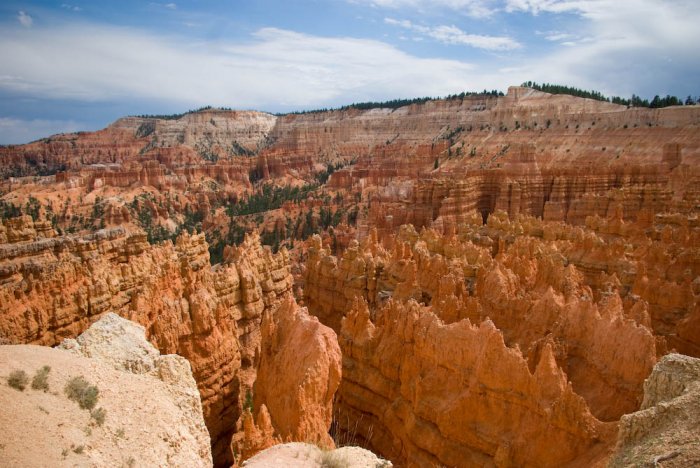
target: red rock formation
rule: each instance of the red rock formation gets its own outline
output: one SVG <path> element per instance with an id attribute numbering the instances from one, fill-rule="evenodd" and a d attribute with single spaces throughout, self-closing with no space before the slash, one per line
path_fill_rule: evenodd
<path id="1" fill-rule="evenodd" d="M 333 410 L 333 398 L 341 379 L 341 353 L 335 333 L 295 304 L 294 298 L 289 295 L 275 311 L 264 313 L 262 325 L 261 350 L 254 391 L 247 393 L 258 414 L 254 419 L 250 409 L 242 414 L 239 424 L 242 428 L 233 438 L 231 446 L 236 462 L 244 461 L 260 451 L 281 441 L 306 441 L 327 448 L 334 448 L 334 443 L 329 434 Z"/>
<path id="2" fill-rule="evenodd" d="M 697 288 L 689 280 L 697 269 L 694 218 L 677 214 L 673 225 L 667 217 L 657 217 L 647 229 L 617 217 L 587 219 L 585 228 L 520 216 L 513 219 L 501 212 L 491 215 L 484 226 L 478 213 L 462 215 L 457 230 L 437 224 L 449 233 L 443 236 L 432 230 L 415 231 L 411 226 L 402 226 L 397 235 L 381 236 L 374 230 L 361 244 L 351 243 L 341 258 L 333 257 L 316 236 L 310 243 L 304 278 L 305 304 L 328 325 L 340 331 L 344 359 L 339 408 L 346 432 L 358 425 L 361 438 L 368 439 L 374 448 L 398 462 L 419 460 L 424 463 L 459 464 L 447 454 L 441 455 L 455 440 L 443 440 L 448 430 L 433 419 L 424 421 L 414 414 L 421 405 L 432 406 L 420 418 L 444 413 L 441 406 L 461 393 L 438 379 L 435 388 L 449 388 L 437 396 L 416 392 L 415 382 L 430 381 L 430 373 L 423 368 L 404 379 L 402 372 L 416 361 L 416 336 L 426 337 L 427 331 L 407 336 L 404 314 L 414 317 L 410 323 L 430 320 L 441 325 L 421 325 L 428 331 L 435 327 L 473 327 L 463 319 L 497 328 L 503 352 L 515 352 L 535 376 L 545 354 L 551 357 L 558 372 L 592 418 L 612 422 L 640 407 L 643 383 L 659 355 L 666 353 L 670 344 L 694 353 L 697 349 Z M 614 428 L 603 439 L 606 449 L 572 449 L 567 462 L 584 464 L 604 455 L 614 438 Z M 512 463 L 562 464 L 564 460 L 548 460 L 510 442 L 508 456 Z M 442 360 L 430 357 L 431 366 L 453 370 L 453 361 L 471 356 L 469 341 L 463 338 L 464 348 L 454 345 Z M 490 444 L 473 463 L 482 464 L 497 457 L 498 444 Z M 480 420 L 478 435 L 488 431 L 490 423 Z M 444 336 L 431 336 L 434 344 L 450 342 Z M 369 305 L 351 306 L 358 298 Z"/>
<path id="3" fill-rule="evenodd" d="M 263 404 L 260 408 L 255 418 L 249 409 L 244 410 L 237 426 L 239 429 L 233 437 L 231 445 L 231 450 L 235 467 L 241 462 L 270 447 L 282 443 L 280 439 L 274 436 L 274 430 L 267 407 Z"/>
<path id="4" fill-rule="evenodd" d="M 262 347 L 254 394 L 256 407 L 266 405 L 271 414 L 273 426 L 281 439 L 313 442 L 326 447 L 334 447 L 333 442 L 328 433 L 331 423 L 334 396 L 341 379 L 341 356 L 336 335 L 332 330 L 320 324 L 316 318 L 309 316 L 305 310 L 298 307 L 293 298 L 289 296 L 276 311 L 264 314 L 262 326 Z"/>
<path id="5" fill-rule="evenodd" d="M 392 300 L 376 312 L 377 318 L 373 323 L 366 305 L 360 300 L 344 320 L 340 339 L 344 357 L 344 379 L 340 389 L 339 420 L 359 421 L 356 434 L 396 462 L 420 466 L 448 465 L 453 466 L 560 466 L 564 464 L 585 464 L 603 458 L 610 444 L 616 427 L 600 423 L 591 415 L 583 399 L 577 395 L 556 362 L 551 346 L 545 346 L 534 372 L 530 371 L 526 360 L 519 351 L 506 347 L 499 332 L 489 320 L 476 327 L 465 320 L 446 326 L 433 314 L 413 301 L 402 303 Z"/>
<path id="6" fill-rule="evenodd" d="M 208 427 L 217 441 L 215 457 L 225 452 L 235 420 L 241 433 L 232 442 L 239 455 L 252 453 L 303 426 L 294 436 L 322 436 L 327 418 L 327 402 L 318 405 L 313 425 L 296 409 L 308 401 L 300 397 L 281 407 L 272 376 L 282 367 L 300 371 L 283 382 L 296 385 L 303 374 L 286 353 L 299 351 L 286 341 L 313 327 L 315 338 L 330 337 L 288 303 L 284 318 L 273 311 L 292 288 L 292 270 L 309 311 L 340 334 L 344 355 L 341 405 L 348 433 L 355 424 L 376 449 L 403 462 L 458 464 L 461 456 L 475 464 L 588 464 L 600 460 L 612 440 L 610 423 L 640 406 L 643 382 L 657 359 L 672 350 L 700 356 L 700 224 L 696 207 L 700 206 L 700 106 L 640 109 L 514 87 L 504 96 L 430 101 L 397 109 L 356 109 L 275 116 L 261 113 L 207 110 L 172 119 L 126 118 L 99 132 L 57 136 L 27 145 L 0 148 L 3 200 L 22 207 L 38 198 L 41 219 L 52 219 L 58 230 L 90 231 L 102 226 L 123 226 L 80 236 L 57 236 L 48 222 L 8 221 L 0 227 L 0 333 L 14 341 L 50 344 L 79 332 L 104 311 L 113 310 L 146 326 L 150 338 L 164 352 L 176 352 L 190 359 L 202 395 Z M 251 180 L 300 186 L 332 172 L 329 180 L 297 204 L 289 202 L 266 216 L 260 228 L 304 237 L 321 226 L 320 208 L 342 209 L 348 224 L 274 257 L 249 238 L 240 248 L 225 247 L 222 264 L 210 269 L 203 236 L 185 236 L 152 248 L 128 225 L 143 218 L 171 232 L 193 217 L 216 240 L 230 228 L 251 227 L 263 213 L 231 218 L 224 207 L 251 190 Z M 552 427 L 559 453 L 545 452 L 542 437 Z M 255 387 L 255 416 L 244 412 L 246 390 Z M 325 402 L 332 386 L 311 386 L 314 401 Z M 457 435 L 441 414 L 450 414 L 463 430 Z M 445 353 L 425 337 L 450 344 Z M 353 305 L 359 297 L 367 303 L 367 312 Z M 525 433 L 511 430 L 523 421 Z"/>
<path id="7" fill-rule="evenodd" d="M 214 269 L 210 267 L 207 246 L 203 235 L 182 235 L 175 244 L 167 242 L 158 246 L 148 246 L 144 235 L 115 228 L 84 237 L 61 237 L 0 246 L 2 285 L 0 289 L 0 334 L 18 343 L 55 345 L 63 338 L 77 335 L 108 310 L 145 326 L 149 338 L 162 353 L 178 353 L 189 360 L 201 394 L 205 419 L 213 441 L 215 458 L 220 463 L 227 458 L 229 441 L 244 398 L 240 389 L 253 387 L 261 337 L 260 325 L 264 310 L 274 308 L 281 297 L 291 291 L 292 280 L 285 251 L 275 255 L 262 249 L 257 238 L 248 237 L 242 246 L 228 253 L 228 262 Z"/>
<path id="8" fill-rule="evenodd" d="M 389 297 L 401 300 L 413 299 L 432 306 L 433 312 L 449 324 L 467 317 L 477 323 L 489 318 L 500 328 L 508 345 L 519 347 L 534 369 L 544 345 L 552 345 L 560 366 L 565 369 L 577 392 L 585 398 L 594 415 L 604 420 L 616 420 L 623 414 L 637 408 L 641 400 L 641 384 L 655 363 L 656 341 L 646 320 L 627 317 L 619 293 L 608 289 L 596 298 L 580 273 L 573 265 L 566 266 L 566 259 L 559 250 L 533 237 L 520 237 L 508 248 L 501 246 L 497 257 L 492 259 L 488 250 L 469 242 L 463 243 L 457 237 L 445 238 L 429 230 L 419 234 L 407 227 L 398 234 L 391 253 L 375 243 L 377 237 L 370 236 L 361 254 L 357 245 L 349 247 L 340 261 L 320 248 L 319 238 L 314 239 L 310 248 L 305 277 L 305 298 L 311 311 L 335 328 L 356 297 L 364 298 L 374 308 Z M 639 301 L 636 314 L 644 318 L 644 303 Z M 493 226 L 499 218 L 495 216 L 489 223 Z"/>

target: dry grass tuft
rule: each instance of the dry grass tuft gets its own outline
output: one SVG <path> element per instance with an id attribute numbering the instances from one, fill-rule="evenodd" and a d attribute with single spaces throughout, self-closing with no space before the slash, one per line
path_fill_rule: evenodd
<path id="1" fill-rule="evenodd" d="M 37 371 L 33 378 L 32 383 L 32 389 L 38 390 L 42 390 L 46 393 L 49 389 L 48 380 L 48 375 L 52 367 L 45 365 Z"/>
<path id="2" fill-rule="evenodd" d="M 16 370 L 11 373 L 7 379 L 7 382 L 9 386 L 18 390 L 23 391 L 26 387 L 29 381 L 28 375 L 22 370 Z"/>
<path id="3" fill-rule="evenodd" d="M 68 398 L 78 403 L 81 408 L 90 410 L 93 409 L 96 404 L 98 399 L 99 391 L 96 386 L 92 385 L 88 382 L 81 375 L 70 380 L 66 385 L 64 390 Z"/>

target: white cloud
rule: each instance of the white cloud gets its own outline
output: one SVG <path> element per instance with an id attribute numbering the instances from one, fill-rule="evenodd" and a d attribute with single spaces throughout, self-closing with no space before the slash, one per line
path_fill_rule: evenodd
<path id="1" fill-rule="evenodd" d="M 160 100 L 180 104 L 184 108 L 208 104 L 247 108 L 277 109 L 337 105 L 354 101 L 430 95 L 443 95 L 470 89 L 506 87 L 506 77 L 485 73 L 469 64 L 455 60 L 418 58 L 380 41 L 361 39 L 320 37 L 272 28 L 261 29 L 244 43 L 194 42 L 174 37 L 160 37 L 130 29 L 110 28 L 74 24 L 60 29 L 38 28 L 31 36 L 0 30 L 0 61 L 3 65 L 3 74 L 0 78 L 0 91 L 39 98 L 74 99 L 94 102 L 130 99 Z"/>
<path id="2" fill-rule="evenodd" d="M 177 8 L 177 4 L 172 2 L 168 3 L 150 2 L 149 1 L 149 5 L 161 8 L 164 8 L 172 10 L 176 10 Z"/>
<path id="3" fill-rule="evenodd" d="M 453 25 L 442 25 L 434 27 L 430 27 L 414 24 L 410 21 L 406 20 L 399 20 L 391 18 L 385 18 L 385 23 L 401 27 L 432 38 L 445 44 L 460 45 L 466 45 L 487 50 L 510 50 L 520 48 L 521 44 L 511 38 L 502 36 L 490 36 L 471 34 L 467 33 Z"/>
<path id="4" fill-rule="evenodd" d="M 566 39 L 570 39 L 574 37 L 573 35 L 566 33 L 552 32 L 545 36 L 545 40 L 556 42 L 561 41 Z"/>
<path id="5" fill-rule="evenodd" d="M 58 133 L 63 133 L 74 132 L 85 129 L 85 125 L 74 121 L 52 120 L 46 120 L 38 119 L 28 120 L 0 117 L 0 141 L 4 144 L 21 144 Z"/>
<path id="6" fill-rule="evenodd" d="M 697 45 L 700 41 L 700 12 L 694 0 L 601 0 L 583 1 L 561 0 L 507 0 L 506 11 L 524 11 L 532 14 L 547 13 L 565 13 L 579 17 L 576 36 L 572 36 L 560 43 L 563 47 L 560 51 L 532 60 L 532 64 L 524 67 L 533 79 L 571 84 L 582 87 L 595 88 L 610 94 L 673 93 L 678 89 L 691 90 L 700 79 L 700 67 L 697 63 Z M 552 37 L 557 41 L 565 38 Z"/>
<path id="7" fill-rule="evenodd" d="M 82 11 L 82 8 L 81 7 L 69 4 L 64 3 L 62 4 L 61 5 L 61 9 L 62 8 L 76 12 L 78 12 Z"/>
<path id="8" fill-rule="evenodd" d="M 510 50 L 522 47 L 518 42 L 508 37 L 496 36 L 486 36 L 482 35 L 468 34 L 455 26 L 447 26 L 443 25 L 431 29 L 428 35 L 442 42 L 449 44 L 456 44 L 467 45 L 488 50 Z"/>
<path id="9" fill-rule="evenodd" d="M 23 11 L 19 11 L 18 14 L 17 18 L 19 22 L 22 26 L 26 28 L 30 28 L 33 24 L 33 19 L 30 15 Z"/>
<path id="10" fill-rule="evenodd" d="M 472 17 L 479 18 L 484 18 L 492 15 L 496 10 L 494 7 L 496 0 L 348 0 L 349 2 L 357 4 L 366 4 L 378 8 L 385 8 L 397 10 L 409 8 L 423 12 L 432 11 L 438 9 L 447 9 L 465 14 Z"/>

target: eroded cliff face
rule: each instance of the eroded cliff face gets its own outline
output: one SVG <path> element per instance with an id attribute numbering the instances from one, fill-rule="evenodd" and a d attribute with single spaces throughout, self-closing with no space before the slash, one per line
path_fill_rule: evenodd
<path id="1" fill-rule="evenodd" d="M 489 320 L 474 326 L 467 320 L 446 325 L 433 313 L 413 300 L 403 303 L 391 300 L 377 311 L 374 323 L 366 306 L 360 299 L 342 323 L 341 338 L 344 359 L 344 378 L 339 395 L 339 420 L 360 421 L 356 428 L 359 436 L 397 462 L 414 466 L 486 466 L 554 466 L 595 461 L 603 457 L 615 428 L 600 422 L 593 417 L 583 399 L 577 395 L 556 362 L 551 345 L 545 345 L 534 371 L 530 371 L 526 360 L 519 351 L 506 346 L 500 333 Z"/>
<path id="2" fill-rule="evenodd" d="M 300 309 L 290 295 L 275 312 L 264 315 L 262 326 L 262 345 L 260 363 L 255 384 L 255 406 L 266 404 L 272 416 L 272 423 L 282 440 L 302 440 L 332 448 L 334 444 L 328 433 L 331 423 L 333 408 L 333 398 L 341 379 L 341 355 L 336 334 L 329 328 L 324 326 L 304 309 Z"/>
<path id="3" fill-rule="evenodd" d="M 361 245 L 354 241 L 340 258 L 332 256 L 317 237 L 311 241 L 304 276 L 304 299 L 310 310 L 339 332 L 344 362 L 339 404 L 340 422 L 362 420 L 360 434 L 372 447 L 396 461 L 469 466 L 488 462 L 553 465 L 590 462 L 593 455 L 604 458 L 614 442 L 615 422 L 641 405 L 643 383 L 660 355 L 679 345 L 690 352 L 698 343 L 688 339 L 688 324 L 695 320 L 698 296 L 686 278 L 697 277 L 697 228 L 683 228 L 693 220 L 677 215 L 675 228 L 661 215 L 648 230 L 614 216 L 608 219 L 589 217 L 584 228 L 522 216 L 511 219 L 503 211 L 491 215 L 485 225 L 479 213 L 463 214 L 457 230 L 436 225 L 451 232 L 447 236 L 428 228 L 419 233 L 411 226 L 403 226 L 396 235 L 382 237 L 373 229 Z M 577 409 L 568 413 L 571 424 L 581 420 L 596 431 L 585 433 L 564 425 L 558 428 L 573 438 L 559 441 L 557 446 L 565 447 L 554 460 L 546 438 L 541 440 L 543 453 L 537 453 L 537 438 L 530 435 L 518 443 L 521 433 L 505 430 L 526 418 L 536 431 L 548 431 L 553 422 L 528 418 L 550 412 L 529 406 L 524 417 L 511 408 L 502 418 L 487 400 L 474 407 L 456 404 L 463 394 L 465 402 L 516 395 L 526 400 L 533 387 L 504 378 L 515 370 L 498 368 L 510 355 L 517 356 L 523 379 L 546 380 L 539 372 L 543 363 L 565 383 L 559 396 Z M 649 291 L 661 288 L 674 291 L 689 288 L 685 294 L 672 294 L 674 318 Z M 473 439 L 450 436 L 449 420 L 467 418 L 455 427 L 478 427 Z M 484 408 L 490 408 L 492 420 L 469 420 Z M 485 342 L 488 329 L 499 337 L 493 351 Z M 495 375 L 479 374 L 482 365 Z M 650 285 L 643 292 L 636 282 Z M 551 401 L 536 395 L 534 402 Z M 448 337 L 459 330 L 460 339 Z M 478 364 L 487 358 L 491 364 Z"/>
<path id="4" fill-rule="evenodd" d="M 613 446 L 619 418 L 640 408 L 644 382 L 657 360 L 672 350 L 700 357 L 700 105 L 644 110 L 514 87 L 503 97 L 482 96 L 430 101 L 397 109 L 355 109 L 274 116 L 265 113 L 206 110 L 171 119 L 126 118 L 99 132 L 57 136 L 30 144 L 0 149 L 0 213 L 9 213 L 0 228 L 0 339 L 49 345 L 76 334 L 109 309 L 146 326 L 149 339 L 163 352 L 178 352 L 190 361 L 201 394 L 207 425 L 215 441 L 214 459 L 224 460 L 230 441 L 238 462 L 269 446 L 293 438 L 327 442 L 329 405 L 339 377 L 336 426 L 400 463 L 460 465 L 582 465 L 603 462 Z M 285 247 L 275 256 L 242 232 L 258 227 L 268 245 Z M 301 305 L 339 336 L 342 373 L 332 333 L 287 298 L 293 289 Z M 173 242 L 158 242 L 181 230 L 202 229 L 213 246 L 211 258 L 203 235 L 183 235 Z"/>
<path id="5" fill-rule="evenodd" d="M 248 395 L 248 405 L 238 423 L 238 430 L 232 441 L 232 449 L 237 463 L 244 461 L 264 449 L 277 443 L 292 441 L 305 441 L 327 449 L 335 448 L 329 433 L 332 421 L 334 397 L 341 379 L 341 353 L 336 334 L 307 313 L 306 309 L 299 307 L 292 296 L 288 296 L 277 309 L 265 313 L 262 323 L 262 333 L 260 358 L 254 387 Z"/>
<path id="6" fill-rule="evenodd" d="M 181 355 L 190 361 L 201 395 L 205 419 L 214 443 L 214 457 L 219 461 L 228 459 L 228 445 L 245 396 L 240 389 L 252 387 L 259 358 L 263 311 L 273 309 L 291 289 L 292 281 L 285 251 L 275 255 L 262 249 L 257 237 L 249 237 L 240 247 L 227 250 L 225 264 L 211 268 L 203 235 L 183 235 L 174 243 L 168 242 L 151 247 L 141 233 L 114 228 L 83 237 L 38 238 L 2 246 L 2 287 L 0 291 L 0 333 L 12 342 L 54 345 L 66 337 L 76 336 L 107 311 L 112 311 L 145 327 L 149 338 L 161 352 Z"/>

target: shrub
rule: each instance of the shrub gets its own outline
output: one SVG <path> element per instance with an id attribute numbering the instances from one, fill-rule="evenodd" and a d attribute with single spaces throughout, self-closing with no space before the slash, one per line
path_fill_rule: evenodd
<path id="1" fill-rule="evenodd" d="M 104 423 L 106 415 L 106 411 L 104 408 L 100 407 L 91 411 L 91 418 L 94 419 L 98 426 L 102 426 Z"/>
<path id="2" fill-rule="evenodd" d="M 249 411 L 253 414 L 254 407 L 254 403 L 252 391 L 248 390 L 246 392 L 245 400 L 243 405 L 243 409 Z"/>
<path id="3" fill-rule="evenodd" d="M 42 390 L 45 392 L 49 390 L 48 379 L 48 375 L 52 367 L 45 365 L 36 372 L 33 378 L 31 386 L 32 386 L 32 389 L 38 390 Z"/>
<path id="4" fill-rule="evenodd" d="M 27 374 L 22 370 L 12 371 L 7 380 L 9 386 L 18 390 L 23 391 L 26 387 L 29 381 Z"/>
<path id="5" fill-rule="evenodd" d="M 64 390 L 68 398 L 77 402 L 82 409 L 93 409 L 98 399 L 99 390 L 96 386 L 92 385 L 88 382 L 81 375 L 70 380 L 66 385 Z"/>
<path id="6" fill-rule="evenodd" d="M 82 454 L 84 451 L 84 445 L 80 445 L 80 446 L 74 448 L 73 451 L 74 453 L 78 454 Z"/>
<path id="7" fill-rule="evenodd" d="M 333 450 L 334 451 L 323 451 L 320 458 L 321 466 L 323 468 L 348 468 L 350 465 L 349 460 L 341 453 L 339 453 Z"/>

